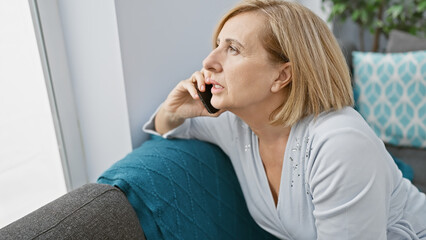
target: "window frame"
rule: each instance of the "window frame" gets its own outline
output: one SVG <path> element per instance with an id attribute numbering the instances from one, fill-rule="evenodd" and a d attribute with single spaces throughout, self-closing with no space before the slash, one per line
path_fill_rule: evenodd
<path id="1" fill-rule="evenodd" d="M 58 146 L 67 189 L 70 191 L 88 183 L 88 177 L 81 133 L 77 113 L 66 52 L 64 37 L 57 0 L 28 0 L 34 27 L 46 85 Z"/>

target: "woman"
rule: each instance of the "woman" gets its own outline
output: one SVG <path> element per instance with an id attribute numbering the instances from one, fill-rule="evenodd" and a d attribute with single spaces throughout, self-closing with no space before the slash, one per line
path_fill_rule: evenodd
<path id="1" fill-rule="evenodd" d="M 266 230 L 282 239 L 426 239 L 426 197 L 403 178 L 383 144 L 356 111 L 351 108 L 353 101 L 349 72 L 343 56 L 336 41 L 324 22 L 307 9 L 297 4 L 283 1 L 248 0 L 240 3 L 221 20 L 214 35 L 214 48 L 203 62 L 203 69 L 177 85 L 144 128 L 148 132 L 168 137 L 185 138 L 195 138 L 217 144 L 230 157 L 243 191 L 250 213 L 258 224 Z M 196 88 L 203 92 L 209 84 L 213 85 L 211 104 L 221 111 L 210 115 L 199 99 Z"/>

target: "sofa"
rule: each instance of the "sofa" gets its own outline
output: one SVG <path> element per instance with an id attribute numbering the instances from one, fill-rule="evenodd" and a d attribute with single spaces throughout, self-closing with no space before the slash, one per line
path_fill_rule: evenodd
<path id="1" fill-rule="evenodd" d="M 168 140 L 153 136 L 151 138 L 112 166 L 100 176 L 97 182 L 88 184 L 68 193 L 63 196 L 1 229 L 0 230 L 0 239 L 276 239 L 261 229 L 251 217 L 247 209 L 241 190 L 229 159 L 218 147 L 208 143 L 195 140 Z M 385 143 L 404 175 L 411 177 L 414 184 L 422 191 L 426 192 L 426 149 L 422 147 L 412 147 L 399 144 Z M 388 51 L 392 53 L 392 44 L 400 48 L 400 44 L 408 41 L 412 36 L 398 35 L 390 38 Z M 342 48 L 349 62 L 352 62 L 352 53 L 356 50 L 342 44 Z M 356 82 L 356 69 L 354 69 L 354 86 Z M 410 47 L 416 46 L 411 42 Z"/>
<path id="2" fill-rule="evenodd" d="M 145 239 L 144 234 L 138 220 L 137 215 L 123 192 L 114 186 L 104 184 L 90 183 L 70 192 L 48 204 L 1 229 L 0 230 L 0 239 L 4 240 L 31 239 Z"/>
<path id="3" fill-rule="evenodd" d="M 156 136 L 152 137 L 112 166 L 100 176 L 97 182 L 84 185 L 1 229 L 0 230 L 0 239 L 196 239 L 276 239 L 260 228 L 250 216 L 236 176 L 229 159 L 221 149 L 212 144 L 196 140 L 166 139 Z"/>

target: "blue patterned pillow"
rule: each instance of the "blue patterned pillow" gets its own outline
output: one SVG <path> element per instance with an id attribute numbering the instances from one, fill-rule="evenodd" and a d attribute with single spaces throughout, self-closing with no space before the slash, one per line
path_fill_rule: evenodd
<path id="1" fill-rule="evenodd" d="M 356 108 L 366 120 L 380 138 L 385 142 L 393 145 L 418 147 L 422 148 L 426 148 L 426 51 L 414 51 L 416 52 L 396 53 L 389 53 L 353 52 L 354 78 L 354 92 Z"/>

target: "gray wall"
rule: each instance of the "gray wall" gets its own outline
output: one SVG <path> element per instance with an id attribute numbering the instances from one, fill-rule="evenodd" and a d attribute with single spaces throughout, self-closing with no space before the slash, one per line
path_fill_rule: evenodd
<path id="1" fill-rule="evenodd" d="M 148 136 L 141 131 L 142 126 L 165 98 L 170 91 L 179 81 L 190 77 L 193 72 L 201 69 L 203 60 L 211 50 L 211 37 L 217 22 L 226 11 L 238 2 L 235 0 L 203 0 L 167 1 L 163 0 L 153 1 L 129 0 L 115 0 L 124 75 L 132 142 L 133 148 L 138 147 Z"/>

